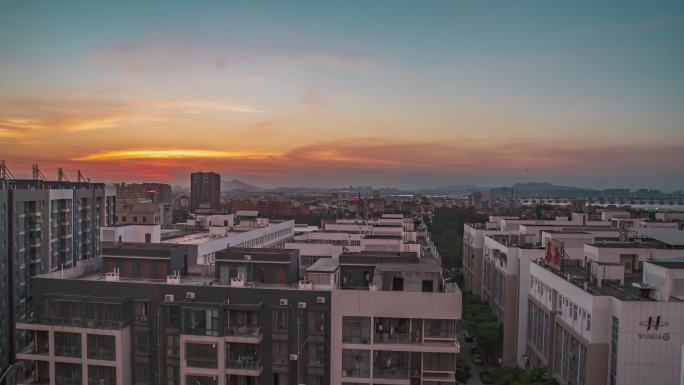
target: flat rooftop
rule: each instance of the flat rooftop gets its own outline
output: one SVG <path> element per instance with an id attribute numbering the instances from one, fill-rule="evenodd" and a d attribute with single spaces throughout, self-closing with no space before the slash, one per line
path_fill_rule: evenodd
<path id="1" fill-rule="evenodd" d="M 588 293 L 595 296 L 610 296 L 622 301 L 634 301 L 657 302 L 656 300 L 642 297 L 640 290 L 632 285 L 634 283 L 642 283 L 642 273 L 625 274 L 624 284 L 604 282 L 602 286 L 598 286 L 590 282 L 585 279 L 585 268 L 579 265 L 563 265 L 560 272 L 553 269 L 548 266 L 542 265 L 535 261 L 539 265 L 543 267 L 557 276 L 573 284 Z"/>
<path id="2" fill-rule="evenodd" d="M 317 261 L 306 269 L 306 272 L 315 272 L 332 273 L 339 269 L 339 259 L 335 258 L 319 258 Z"/>

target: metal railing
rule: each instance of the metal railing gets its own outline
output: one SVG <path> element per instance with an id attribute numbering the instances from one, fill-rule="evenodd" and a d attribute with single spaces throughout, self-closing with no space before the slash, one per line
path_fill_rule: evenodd
<path id="1" fill-rule="evenodd" d="M 409 372 L 408 368 L 379 368 L 375 367 L 373 371 L 373 378 L 396 379 L 400 379 L 409 378 Z"/>
<path id="2" fill-rule="evenodd" d="M 81 357 L 81 346 L 79 345 L 71 345 L 73 346 L 67 345 L 55 345 L 55 355 L 59 356 L 70 357 Z"/>
<path id="3" fill-rule="evenodd" d="M 387 344 L 406 344 L 410 343 L 410 334 L 388 333 L 376 333 L 374 336 L 374 343 Z"/>
<path id="4" fill-rule="evenodd" d="M 232 326 L 224 328 L 224 336 L 233 336 L 254 337 L 258 337 L 262 335 L 261 327 L 257 326 Z"/>
<path id="5" fill-rule="evenodd" d="M 261 360 L 245 359 L 241 359 L 230 359 L 226 361 L 226 368 L 234 369 L 249 370 L 259 370 L 262 366 Z"/>

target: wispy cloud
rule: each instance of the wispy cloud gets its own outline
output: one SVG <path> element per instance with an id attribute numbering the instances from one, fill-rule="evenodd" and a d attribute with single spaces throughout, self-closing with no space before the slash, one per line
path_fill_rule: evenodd
<path id="1" fill-rule="evenodd" d="M 225 151 L 194 149 L 139 149 L 135 150 L 122 150 L 106 151 L 90 154 L 84 156 L 72 158 L 71 160 L 82 161 L 103 161 L 120 160 L 143 159 L 186 159 L 199 158 L 222 159 L 227 158 L 242 159 L 263 158 L 266 154 L 253 153 L 241 151 Z"/>
<path id="2" fill-rule="evenodd" d="M 46 130 L 57 130 L 69 132 L 110 128 L 147 122 L 156 122 L 182 119 L 182 114 L 226 113 L 254 114 L 266 112 L 264 110 L 248 104 L 234 103 L 219 100 L 171 99 L 148 100 L 142 99 L 116 99 L 96 92 L 91 94 L 82 91 L 74 95 L 55 97 L 33 95 L 0 99 L 0 136 L 18 136 Z"/>
<path id="3" fill-rule="evenodd" d="M 542 178 L 561 177 L 576 178 L 631 178 L 634 173 L 642 175 L 666 175 L 672 178 L 683 178 L 682 170 L 673 165 L 684 163 L 684 145 L 633 145 L 595 146 L 585 143 L 559 143 L 551 141 L 441 143 L 393 141 L 381 138 L 357 138 L 341 141 L 310 144 L 279 152 L 202 149 L 129 149 L 87 154 L 73 158 L 86 168 L 92 165 L 107 165 L 124 169 L 155 169 L 165 173 L 168 179 L 173 179 L 199 167 L 211 168 L 234 176 L 271 178 L 281 180 L 290 176 L 316 185 L 315 176 L 322 180 L 331 180 L 342 175 L 350 179 L 356 175 L 374 175 L 381 180 L 394 180 L 399 184 L 406 175 L 435 175 L 443 177 L 479 178 L 484 175 L 512 178 Z"/>
<path id="4" fill-rule="evenodd" d="M 262 47 L 212 39 L 164 34 L 166 35 L 152 35 L 125 42 L 102 47 L 92 52 L 87 59 L 91 63 L 107 66 L 115 66 L 126 71 L 138 72 L 166 70 L 184 70 L 213 66 L 218 70 L 233 70 L 237 68 L 251 70 L 278 67 L 279 68 L 314 68 L 331 71 L 353 73 L 366 73 L 380 66 L 381 60 L 375 57 L 354 54 L 327 49 L 294 47 Z"/>

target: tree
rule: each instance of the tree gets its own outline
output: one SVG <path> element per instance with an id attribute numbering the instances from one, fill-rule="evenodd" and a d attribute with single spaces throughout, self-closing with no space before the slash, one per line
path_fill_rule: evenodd
<path id="1" fill-rule="evenodd" d="M 456 372 L 455 376 L 458 384 L 459 383 L 465 384 L 472 376 L 471 371 L 471 365 L 469 361 L 462 355 L 458 355 L 456 362 Z"/>
<path id="2" fill-rule="evenodd" d="M 469 208 L 454 207 L 452 208 L 437 208 L 434 212 L 433 217 L 427 222 L 433 239 L 442 258 L 445 267 L 462 267 L 463 232 L 463 227 L 465 223 L 484 223 L 488 218 L 484 215 L 480 214 L 474 210 Z"/>

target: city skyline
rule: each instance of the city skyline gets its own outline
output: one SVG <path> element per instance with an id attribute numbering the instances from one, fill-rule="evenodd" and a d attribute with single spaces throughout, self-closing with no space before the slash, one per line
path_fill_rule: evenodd
<path id="1" fill-rule="evenodd" d="M 18 177 L 30 174 L 31 164 L 37 162 L 46 175 L 61 166 L 72 176 L 78 168 L 94 180 L 111 182 L 152 180 L 187 184 L 190 171 L 218 171 L 224 179 L 237 178 L 262 187 L 367 185 L 420 188 L 457 184 L 504 185 L 532 180 L 587 187 L 652 187 L 668 191 L 682 189 L 684 154 L 683 118 L 684 80 L 678 72 L 684 65 L 684 5 L 676 2 L 543 5 L 524 7 L 500 2 L 496 7 L 466 2 L 437 2 L 419 5 L 407 2 L 270 4 L 257 7 L 241 2 L 193 4 L 119 2 L 115 4 L 8 2 L 0 6 L 0 153 Z"/>

